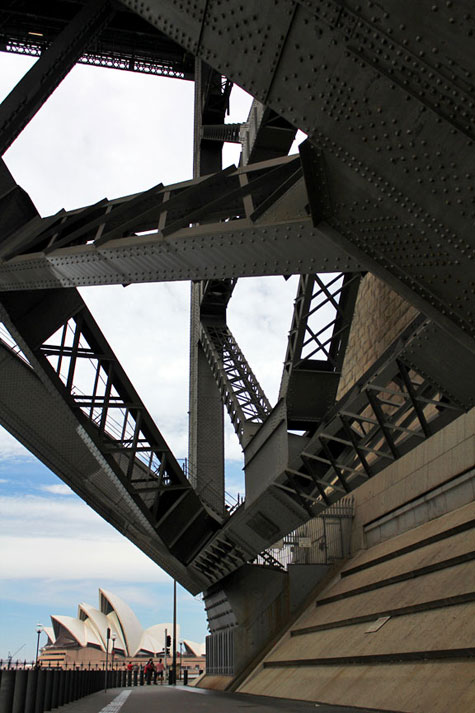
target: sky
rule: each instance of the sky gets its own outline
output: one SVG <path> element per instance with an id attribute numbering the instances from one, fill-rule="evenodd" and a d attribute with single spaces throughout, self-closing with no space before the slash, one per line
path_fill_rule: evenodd
<path id="1" fill-rule="evenodd" d="M 150 188 L 160 182 L 167 184 L 192 178 L 193 83 L 79 65 L 74 68 L 3 157 L 18 183 L 29 192 L 41 216 Z M 35 656 L 37 623 L 50 626 L 50 614 L 77 616 L 77 604 L 84 601 L 97 607 L 99 586 L 120 595 L 134 609 L 143 627 L 172 620 L 172 579 L 81 501 L 71 490 L 0 427 L 0 550 L 3 556 L 0 571 L 0 658 L 31 659 Z M 82 288 L 81 293 L 176 457 L 186 458 L 188 426 L 189 282 Z M 239 279 L 228 312 L 228 324 L 272 404 L 276 402 L 298 278 L 271 277 Z M 183 638 L 203 642 L 207 632 L 203 602 L 178 587 L 178 618 Z M 243 493 L 242 452 L 229 424 L 226 433 L 226 487 L 232 494 Z M 30 58 L 0 53 L 0 98 L 5 97 L 34 61 Z M 237 87 L 232 91 L 230 121 L 245 121 L 252 99 Z M 238 162 L 239 146 L 225 146 L 223 166 Z"/>

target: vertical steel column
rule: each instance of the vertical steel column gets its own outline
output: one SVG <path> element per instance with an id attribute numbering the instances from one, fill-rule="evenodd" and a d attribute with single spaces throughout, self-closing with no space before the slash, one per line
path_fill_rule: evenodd
<path id="1" fill-rule="evenodd" d="M 68 73 L 93 39 L 102 29 L 114 12 L 108 0 L 90 0 L 58 36 L 51 45 L 41 56 L 0 105 L 0 155 L 5 152 Z"/>
<path id="2" fill-rule="evenodd" d="M 189 419 L 189 475 L 191 483 L 207 503 L 221 516 L 224 512 L 224 412 L 220 394 L 213 375 L 200 343 L 202 283 L 192 283 L 191 292 L 190 378 Z M 194 177 L 221 170 L 221 143 L 212 141 L 206 142 L 201 141 L 204 106 L 206 102 L 206 89 L 213 71 L 197 58 L 195 64 L 194 152 Z"/>

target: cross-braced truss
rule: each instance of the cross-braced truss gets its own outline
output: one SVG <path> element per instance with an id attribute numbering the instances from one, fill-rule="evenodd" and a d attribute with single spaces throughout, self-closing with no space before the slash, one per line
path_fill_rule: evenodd
<path id="1" fill-rule="evenodd" d="M 327 505 L 354 489 L 439 430 L 464 410 L 462 405 L 451 400 L 432 382 L 427 380 L 422 374 L 405 363 L 405 353 L 403 349 L 397 357 L 372 369 L 370 374 L 358 382 L 327 416 L 324 423 L 316 432 L 300 455 L 303 466 L 291 470 L 295 483 L 301 483 L 294 491 L 310 501 L 314 498 Z M 417 332 L 424 332 L 423 325 Z M 306 487 L 301 486 L 306 479 Z"/>
<path id="2" fill-rule="evenodd" d="M 308 430 L 315 426 L 335 400 L 348 339 L 360 280 L 360 274 L 330 274 L 301 275 L 298 287 L 280 390 L 280 398 L 286 398 L 288 423 L 290 428 Z M 304 396 L 309 393 L 313 394 L 312 401 Z"/>

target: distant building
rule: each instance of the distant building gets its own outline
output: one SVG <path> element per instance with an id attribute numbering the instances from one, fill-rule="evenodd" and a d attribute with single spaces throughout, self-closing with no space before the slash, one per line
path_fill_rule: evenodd
<path id="1" fill-rule="evenodd" d="M 105 664 L 107 644 L 107 630 L 110 630 L 108 657 L 111 666 L 123 666 L 130 662 L 141 663 L 145 659 L 163 657 L 165 646 L 165 629 L 171 635 L 173 626 L 171 623 L 162 623 L 143 629 L 135 613 L 119 596 L 99 588 L 99 609 L 85 603 L 79 604 L 77 617 L 58 615 L 51 615 L 52 627 L 43 627 L 49 641 L 42 649 L 39 661 L 42 666 L 72 666 L 102 668 Z M 204 669 L 205 660 L 203 654 L 206 645 L 180 639 L 179 627 L 177 625 L 177 649 L 179 661 L 180 647 L 183 653 L 182 667 Z"/>

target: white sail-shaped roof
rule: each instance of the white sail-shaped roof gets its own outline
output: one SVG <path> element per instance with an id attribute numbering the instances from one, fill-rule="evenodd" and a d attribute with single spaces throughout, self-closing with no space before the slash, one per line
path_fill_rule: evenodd
<path id="1" fill-rule="evenodd" d="M 47 645 L 51 645 L 55 640 L 55 635 L 53 627 L 43 627 L 43 631 L 44 631 L 48 638 Z"/>
<path id="2" fill-rule="evenodd" d="M 103 589 L 99 589 L 100 603 L 101 610 L 107 617 L 109 622 L 113 622 L 120 627 L 122 638 L 124 641 L 127 649 L 128 655 L 133 656 L 140 650 L 140 644 L 143 631 L 139 621 L 132 609 L 121 599 L 116 595 Z"/>
<path id="3" fill-rule="evenodd" d="M 161 624 L 158 624 L 148 628 L 143 632 L 140 645 L 140 651 L 146 653 L 155 654 L 159 652 L 163 652 L 165 645 L 165 629 L 170 636 L 172 634 L 173 624 L 171 623 L 165 623 Z M 177 642 L 179 639 L 179 626 L 177 626 Z"/>
<path id="4" fill-rule="evenodd" d="M 191 655 L 200 656 L 205 654 L 206 650 L 206 646 L 205 642 L 200 643 L 196 642 L 187 639 L 182 641 L 184 645 L 183 654 L 186 655 Z"/>
<path id="5" fill-rule="evenodd" d="M 107 632 L 107 628 L 111 628 L 111 636 L 115 635 L 118 640 L 122 643 L 121 633 L 114 628 L 108 618 L 99 610 L 86 603 L 81 603 L 78 607 L 78 618 L 81 619 L 94 636 L 95 640 L 102 650 L 106 651 Z"/>
<path id="6" fill-rule="evenodd" d="M 105 652 L 107 644 L 107 629 L 110 629 L 111 639 L 115 639 L 114 644 L 114 650 L 120 652 L 129 657 L 133 657 L 139 654 L 154 655 L 163 651 L 165 644 L 165 630 L 172 636 L 173 627 L 172 623 L 157 624 L 144 630 L 132 609 L 119 597 L 108 591 L 99 589 L 99 609 L 83 602 L 78 605 L 78 613 L 77 618 L 66 616 L 51 616 L 53 627 L 44 627 L 48 637 L 48 645 L 70 645 L 75 643 L 81 647 L 92 646 L 100 649 Z M 203 649 L 203 645 L 189 642 L 189 648 L 197 653 Z M 177 651 L 180 643 L 180 630 L 177 626 Z M 109 651 L 112 651 L 112 641 L 109 645 Z"/>
<path id="7" fill-rule="evenodd" d="M 85 647 L 87 644 L 87 633 L 85 623 L 73 617 L 67 616 L 51 616 L 56 640 L 67 639 L 76 641 L 81 647 Z"/>

